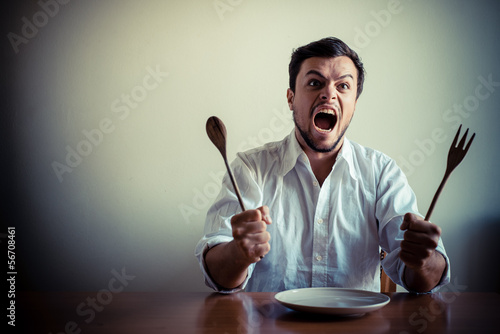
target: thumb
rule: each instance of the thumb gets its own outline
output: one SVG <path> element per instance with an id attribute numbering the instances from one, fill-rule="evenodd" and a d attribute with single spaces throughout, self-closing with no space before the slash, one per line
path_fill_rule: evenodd
<path id="1" fill-rule="evenodd" d="M 268 225 L 272 223 L 272 220 L 269 213 L 270 213 L 269 207 L 264 205 L 264 206 L 259 207 L 257 210 L 259 210 L 262 214 L 262 218 Z"/>
<path id="2" fill-rule="evenodd" d="M 400 227 L 401 230 L 405 230 L 409 229 L 411 220 L 412 220 L 412 214 L 410 213 L 406 213 L 404 217 L 403 221 Z"/>

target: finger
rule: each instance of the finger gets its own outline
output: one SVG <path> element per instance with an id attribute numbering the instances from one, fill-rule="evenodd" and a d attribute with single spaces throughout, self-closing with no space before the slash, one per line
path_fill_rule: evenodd
<path id="1" fill-rule="evenodd" d="M 422 218 L 416 215 L 411 213 L 407 213 L 404 217 L 403 222 L 400 227 L 401 230 L 409 230 L 417 232 L 421 232 L 429 234 L 434 234 L 441 235 L 441 229 L 437 225 L 430 222 L 426 221 Z"/>
<path id="2" fill-rule="evenodd" d="M 270 244 L 268 243 L 264 243 L 266 244 L 259 244 L 255 246 L 256 255 L 261 259 L 267 254 L 268 254 L 271 248 Z"/>
<path id="3" fill-rule="evenodd" d="M 233 237 L 236 238 L 241 238 L 251 234 L 257 234 L 266 231 L 266 225 L 264 221 L 254 221 L 250 222 L 246 222 L 238 223 L 233 224 L 232 228 L 233 232 Z"/>
<path id="4" fill-rule="evenodd" d="M 412 268 L 417 268 L 422 266 L 425 262 L 425 259 L 429 256 L 423 256 L 416 254 L 414 254 L 409 252 L 401 251 L 399 254 L 400 259 L 409 267 Z"/>
<path id="5" fill-rule="evenodd" d="M 263 234 L 250 236 L 235 241 L 244 256 L 250 260 L 251 262 L 255 262 L 259 261 L 262 257 L 268 253 L 270 249 L 270 244 L 264 241 L 270 239 L 269 233 L 261 233 Z"/>
<path id="6" fill-rule="evenodd" d="M 256 209 L 259 210 L 261 212 L 262 216 L 262 218 L 268 225 L 272 223 L 272 220 L 270 216 L 270 211 L 268 207 L 268 206 L 263 205 L 265 206 L 258 207 L 260 208 Z"/>
<path id="7" fill-rule="evenodd" d="M 266 231 L 267 232 L 258 233 L 247 235 L 246 240 L 247 238 L 248 245 L 258 245 L 265 244 L 269 242 L 271 238 L 270 234 Z"/>
<path id="8" fill-rule="evenodd" d="M 404 240 L 407 242 L 414 244 L 419 245 L 422 247 L 432 248 L 436 248 L 438 244 L 439 239 L 439 235 L 437 234 L 429 234 L 420 232 L 416 232 L 409 230 L 407 230 L 404 234 Z"/>
<path id="9" fill-rule="evenodd" d="M 422 220 L 417 220 L 419 221 L 415 221 L 411 222 L 407 230 L 412 232 L 425 234 L 433 236 L 439 236 L 441 235 L 441 231 L 440 227 L 432 223 Z"/>
<path id="10" fill-rule="evenodd" d="M 245 222 L 258 221 L 262 220 L 262 215 L 261 211 L 256 209 L 257 210 L 247 210 L 238 214 L 235 214 L 231 219 L 231 223 L 232 225 L 236 224 L 240 224 Z"/>
<path id="11" fill-rule="evenodd" d="M 401 252 L 412 254 L 412 255 L 420 257 L 426 257 L 435 250 L 436 247 L 433 247 L 433 245 L 429 246 L 422 244 L 414 243 L 403 240 L 400 245 L 401 249 Z"/>
<path id="12" fill-rule="evenodd" d="M 416 215 L 415 215 L 411 213 L 405 213 L 403 221 L 400 227 L 401 230 L 405 230 L 409 228 L 411 223 L 416 220 Z"/>

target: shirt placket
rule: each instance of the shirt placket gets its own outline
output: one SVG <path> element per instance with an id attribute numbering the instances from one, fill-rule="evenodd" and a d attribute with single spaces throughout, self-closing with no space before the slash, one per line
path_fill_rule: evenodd
<path id="1" fill-rule="evenodd" d="M 312 277 L 312 287 L 327 287 L 327 274 L 328 252 L 328 241 L 329 239 L 328 232 L 329 205 L 330 189 L 331 185 L 327 178 L 321 187 L 316 182 L 312 184 L 319 193 L 314 215 L 313 230 Z"/>

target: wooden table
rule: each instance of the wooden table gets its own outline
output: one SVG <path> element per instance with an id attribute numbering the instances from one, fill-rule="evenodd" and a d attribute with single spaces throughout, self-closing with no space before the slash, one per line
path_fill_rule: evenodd
<path id="1" fill-rule="evenodd" d="M 474 333 L 500 333 L 500 295 L 495 293 L 446 292 L 429 295 L 414 295 L 406 293 L 390 293 L 391 302 L 379 310 L 356 317 L 323 316 L 295 312 L 279 304 L 274 298 L 275 293 L 237 293 L 230 296 L 212 293 L 126 292 L 115 292 L 103 290 L 99 292 L 23 292 L 16 295 L 16 328 L 24 327 L 23 333 L 83 333 L 127 334 L 168 333 L 182 334 L 187 333 L 347 333 Z"/>

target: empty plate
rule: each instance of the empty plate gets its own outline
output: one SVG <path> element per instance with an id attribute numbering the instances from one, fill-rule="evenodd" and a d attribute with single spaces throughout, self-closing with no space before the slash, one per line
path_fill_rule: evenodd
<path id="1" fill-rule="evenodd" d="M 370 291 L 359 290 L 355 289 L 333 288 L 304 288 L 300 289 L 296 289 L 280 292 L 275 295 L 276 300 L 288 308 L 298 311 L 326 314 L 345 315 L 359 315 L 379 309 L 389 303 L 390 299 L 387 295 Z"/>

